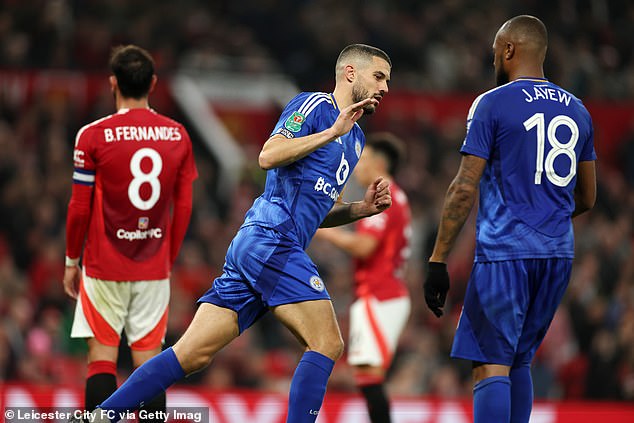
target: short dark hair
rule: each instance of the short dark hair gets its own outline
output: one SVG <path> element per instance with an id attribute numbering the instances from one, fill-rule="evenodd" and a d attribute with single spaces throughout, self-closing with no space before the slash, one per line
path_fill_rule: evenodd
<path id="1" fill-rule="evenodd" d="M 109 64 L 112 74 L 116 77 L 117 81 L 118 87 L 123 97 L 138 99 L 148 96 L 154 74 L 154 62 L 150 54 L 144 49 L 134 45 L 126 45 L 114 47 L 111 53 Z"/>
<path id="2" fill-rule="evenodd" d="M 343 61 L 347 60 L 352 56 L 356 56 L 370 58 L 374 56 L 378 57 L 384 60 L 392 67 L 392 63 L 388 55 L 382 50 L 376 47 L 364 44 L 352 44 L 345 47 L 341 52 L 338 57 L 336 64 L 336 68 L 338 69 L 342 66 Z"/>
<path id="3" fill-rule="evenodd" d="M 392 176 L 394 176 L 400 164 L 405 153 L 405 146 L 402 140 L 394 134 L 387 132 L 380 132 L 368 135 L 366 142 L 366 146 L 381 155 L 387 160 L 388 168 L 388 173 Z"/>

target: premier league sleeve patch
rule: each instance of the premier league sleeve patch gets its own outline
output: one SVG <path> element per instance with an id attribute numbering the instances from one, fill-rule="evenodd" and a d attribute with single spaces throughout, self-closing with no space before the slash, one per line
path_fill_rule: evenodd
<path id="1" fill-rule="evenodd" d="M 290 116 L 289 116 L 284 125 L 284 127 L 291 131 L 295 133 L 300 131 L 302 125 L 305 121 L 305 115 L 297 111 Z"/>

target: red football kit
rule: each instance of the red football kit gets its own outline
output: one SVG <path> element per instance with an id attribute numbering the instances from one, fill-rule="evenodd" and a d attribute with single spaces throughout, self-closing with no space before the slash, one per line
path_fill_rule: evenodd
<path id="1" fill-rule="evenodd" d="M 74 154 L 73 193 L 69 204 L 66 229 L 67 241 L 66 256 L 72 259 L 79 257 L 84 246 L 83 265 L 87 276 L 103 280 L 124 281 L 155 280 L 167 278 L 172 264 L 183 241 L 191 213 L 192 182 L 197 176 L 190 138 L 182 125 L 149 109 L 121 109 L 116 113 L 85 126 L 77 133 Z"/>
<path id="2" fill-rule="evenodd" d="M 354 273 L 355 293 L 357 297 L 361 298 L 369 294 L 381 301 L 409 295 L 404 280 L 404 266 L 410 252 L 409 242 L 411 229 L 410 224 L 410 212 L 407 195 L 392 181 L 390 187 L 392 199 L 392 206 L 381 213 L 359 220 L 356 227 L 356 232 L 373 236 L 379 241 L 379 245 L 372 255 L 364 259 L 354 259 Z"/>

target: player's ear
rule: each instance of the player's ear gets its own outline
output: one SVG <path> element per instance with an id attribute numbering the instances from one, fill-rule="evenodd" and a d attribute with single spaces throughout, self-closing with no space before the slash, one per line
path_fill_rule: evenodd
<path id="1" fill-rule="evenodd" d="M 344 76 L 348 82 L 354 82 L 356 75 L 356 70 L 354 66 L 350 64 L 344 66 Z"/>
<path id="2" fill-rule="evenodd" d="M 148 93 L 149 94 L 153 92 L 156 86 L 158 79 L 155 73 L 152 77 L 152 79 Z"/>
<path id="3" fill-rule="evenodd" d="M 109 83 L 111 88 L 111 92 L 114 93 L 116 90 L 118 86 L 118 83 L 116 77 L 117 76 L 111 75 L 109 77 Z"/>
<path id="4" fill-rule="evenodd" d="M 510 60 L 514 55 L 515 51 L 515 48 L 514 43 L 510 42 L 507 42 L 505 46 L 504 55 L 504 56 L 506 60 Z"/>

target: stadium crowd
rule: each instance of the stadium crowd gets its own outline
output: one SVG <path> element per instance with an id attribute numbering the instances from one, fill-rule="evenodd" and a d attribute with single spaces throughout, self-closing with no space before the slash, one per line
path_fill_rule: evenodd
<path id="1" fill-rule="evenodd" d="M 361 40 L 386 49 L 395 63 L 392 88 L 436 92 L 479 92 L 493 86 L 490 47 L 494 29 L 509 16 L 526 11 L 542 17 L 551 32 L 547 76 L 584 99 L 634 99 L 634 4 L 627 1 L 529 1 L 481 2 L 473 9 L 466 0 L 452 0 L 435 4 L 411 1 L 257 1 L 229 2 L 105 1 L 75 2 L 68 0 L 24 2 L 4 0 L 0 9 L 0 70 L 69 69 L 104 71 L 111 45 L 130 41 L 148 48 L 156 58 L 160 78 L 184 66 L 253 72 L 284 69 L 302 89 L 319 89 L 330 84 L 332 63 L 342 45 Z M 69 340 L 73 303 L 62 291 L 65 210 L 70 195 L 73 136 L 81 126 L 111 111 L 108 97 L 85 110 L 68 98 L 53 96 L 36 97 L 27 103 L 13 103 L 9 87 L 1 84 L 0 99 L 0 381 L 22 381 L 45 384 L 82 384 L 84 343 Z M 577 252 L 569 290 L 533 366 L 537 398 L 582 398 L 634 400 L 634 220 L 634 134 L 622 140 L 622 166 L 602 167 L 599 157 L 599 196 L 595 210 L 575 221 Z M 450 121 L 442 125 L 424 117 L 380 126 L 367 119 L 366 130 L 391 130 L 408 142 L 407 162 L 396 177 L 411 199 L 415 228 L 408 278 L 413 304 L 413 313 L 402 339 L 388 385 L 393 395 L 431 395 L 456 398 L 470 393 L 470 368 L 447 358 L 473 256 L 473 224 L 466 226 L 449 264 L 452 280 L 447 317 L 436 319 L 424 306 L 421 289 L 423 270 L 446 188 L 457 169 L 465 123 Z M 192 318 L 196 300 L 221 270 L 225 251 L 253 198 L 260 193 L 264 174 L 253 160 L 224 210 L 213 195 L 215 184 L 215 160 L 198 144 L 196 154 L 200 178 L 195 184 L 193 220 L 173 273 L 167 346 L 177 339 Z M 287 391 L 292 371 L 301 353 L 274 319 L 264 318 L 255 328 L 239 337 L 208 371 L 193 376 L 187 381 L 211 388 L 243 387 Z M 316 241 L 309 247 L 333 298 L 344 333 L 347 329 L 347 307 L 352 298 L 350 258 Z M 340 359 L 329 385 L 330 390 L 354 391 L 350 368 Z"/>
<path id="2" fill-rule="evenodd" d="M 29 1 L 3 0 L 0 12 L 0 66 L 17 68 L 32 67 L 63 69 L 104 69 L 111 45 L 132 40 L 152 52 L 160 68 L 169 69 L 185 65 L 255 72 L 265 69 L 282 69 L 293 77 L 303 89 L 314 89 L 316 85 L 330 86 L 332 62 L 343 46 L 356 39 L 388 49 L 395 64 L 393 86 L 430 91 L 481 91 L 490 87 L 493 32 L 510 16 L 528 12 L 540 17 L 549 29 L 549 57 L 545 74 L 582 98 L 631 98 L 634 94 L 634 56 L 632 52 L 634 4 L 627 0 L 536 0 L 471 2 L 463 0 L 437 2 L 372 0 L 343 2 L 332 0 L 271 0 L 217 1 L 185 0 L 178 2 L 141 0 L 133 2 L 100 0 L 84 2 L 68 0 Z"/>

